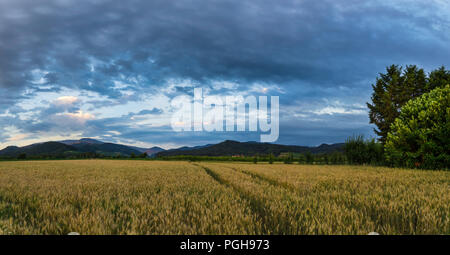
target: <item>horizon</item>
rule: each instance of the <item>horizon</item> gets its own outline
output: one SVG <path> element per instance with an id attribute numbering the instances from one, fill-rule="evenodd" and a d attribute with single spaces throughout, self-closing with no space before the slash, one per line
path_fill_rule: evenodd
<path id="1" fill-rule="evenodd" d="M 13 145 L 22 146 L 35 143 L 92 137 L 102 141 L 147 148 L 158 146 L 162 148 L 190 147 L 230 140 L 241 141 L 258 141 L 263 131 L 209 132 L 175 132 L 170 124 L 175 109 L 169 102 L 179 96 L 193 96 L 195 88 L 202 88 L 205 96 L 279 97 L 279 137 L 274 143 L 304 146 L 341 143 L 348 137 L 361 134 L 368 138 L 376 138 L 369 120 L 367 107 L 376 78 L 390 65 L 416 65 L 428 72 L 441 66 L 450 67 L 449 33 L 450 23 L 450 2 L 438 0 L 428 1 L 408 0 L 363 2 L 354 0 L 330 1 L 315 1 L 311 0 L 278 2 L 262 1 L 173 2 L 161 1 L 136 1 L 124 8 L 120 2 L 107 0 L 95 2 L 70 0 L 64 1 L 53 0 L 41 1 L 18 0 L 14 1 L 0 1 L 0 136 L 0 149 Z"/>

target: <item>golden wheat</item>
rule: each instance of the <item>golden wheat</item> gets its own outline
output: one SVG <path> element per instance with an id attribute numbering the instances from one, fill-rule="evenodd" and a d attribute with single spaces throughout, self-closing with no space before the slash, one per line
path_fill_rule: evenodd
<path id="1" fill-rule="evenodd" d="M 4 233 L 23 234 L 66 234 L 73 231 L 83 234 L 222 234 L 239 233 L 252 234 L 258 232 L 258 224 L 248 207 L 244 206 L 245 202 L 230 189 L 216 184 L 210 177 L 191 164 L 180 162 L 109 161 L 103 160 L 87 160 L 81 161 L 1 162 L 0 167 L 0 228 Z"/>
<path id="2" fill-rule="evenodd" d="M 265 199 L 268 208 L 276 207 L 282 212 L 276 215 L 286 215 L 286 226 L 280 233 L 301 234 L 362 234 L 374 231 L 384 234 L 450 234 L 450 173 L 445 171 L 428 171 L 397 169 L 378 167 L 348 166 L 286 165 L 252 164 L 208 164 L 211 169 L 227 168 L 243 174 L 272 187 L 272 189 L 265 188 L 265 192 L 272 192 L 268 196 L 273 202 Z M 255 197 L 262 197 L 256 188 L 252 187 L 248 190 L 253 193 Z M 291 222 L 293 217 L 303 218 L 308 215 L 309 219 Z M 242 179 L 233 182 L 249 187 Z"/>
<path id="3" fill-rule="evenodd" d="M 384 168 L 380 167 L 291 165 L 283 164 L 203 163 L 118 160 L 71 160 L 67 161 L 40 161 L 0 162 L 0 234 L 66 234 L 73 231 L 83 234 L 365 234 L 374 231 L 384 234 L 450 234 L 450 173 L 443 171 L 426 171 Z"/>

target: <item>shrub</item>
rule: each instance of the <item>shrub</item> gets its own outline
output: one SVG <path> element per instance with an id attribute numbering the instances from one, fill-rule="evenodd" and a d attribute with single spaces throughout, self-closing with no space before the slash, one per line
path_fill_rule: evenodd
<path id="1" fill-rule="evenodd" d="M 375 139 L 370 139 L 372 140 L 366 141 L 366 143 L 368 156 L 366 160 L 368 161 L 365 163 L 369 163 L 373 165 L 379 165 L 384 164 L 384 158 L 383 153 L 384 155 L 383 145 L 380 143 L 375 142 Z"/>
<path id="2" fill-rule="evenodd" d="M 385 146 L 386 159 L 390 165 L 434 169 L 448 168 L 450 164 L 450 157 L 449 153 L 450 149 L 450 84 L 443 88 L 437 88 L 415 99 L 411 100 L 402 107 L 400 115 L 391 126 L 391 130 L 388 134 L 387 140 Z"/>
<path id="3" fill-rule="evenodd" d="M 354 136 L 350 137 L 346 140 L 344 148 L 345 152 L 345 153 L 350 164 L 362 164 L 367 161 L 366 160 L 366 149 L 364 137 L 361 135 L 357 135 L 359 136 Z"/>
<path id="4" fill-rule="evenodd" d="M 352 164 L 381 164 L 383 161 L 383 148 L 382 144 L 375 142 L 375 139 L 366 140 L 363 135 L 358 135 L 356 136 L 350 137 L 346 140 L 344 148 L 345 154 L 349 163 Z"/>

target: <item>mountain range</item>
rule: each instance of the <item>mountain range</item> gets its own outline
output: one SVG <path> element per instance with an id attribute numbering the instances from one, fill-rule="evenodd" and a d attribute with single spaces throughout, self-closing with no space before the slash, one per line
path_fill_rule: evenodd
<path id="1" fill-rule="evenodd" d="M 277 155 L 288 152 L 297 153 L 303 153 L 308 151 L 314 154 L 321 153 L 329 153 L 342 150 L 343 144 L 341 143 L 328 145 L 324 144 L 314 147 L 274 144 L 254 142 L 242 142 L 227 140 L 217 144 L 210 144 L 192 147 L 182 147 L 175 149 L 165 150 L 159 147 L 145 148 L 112 143 L 108 143 L 93 139 L 88 138 L 84 138 L 79 140 L 70 140 L 56 141 L 32 144 L 24 147 L 10 146 L 0 151 L 0 157 L 17 157 L 24 154 L 33 157 L 44 156 L 61 157 L 74 156 L 85 153 L 95 153 L 107 156 L 115 156 L 119 155 L 128 157 L 132 155 L 139 155 L 145 153 L 149 156 L 154 157 L 161 157 L 185 155 L 202 156 L 231 156 L 238 155 L 247 156 L 272 154 Z"/>
<path id="2" fill-rule="evenodd" d="M 344 143 L 330 144 L 332 145 L 325 144 L 315 147 L 276 144 L 253 142 L 242 142 L 227 140 L 217 144 L 211 144 L 203 146 L 192 147 L 188 148 L 184 147 L 177 149 L 163 151 L 156 154 L 157 157 L 186 155 L 201 156 L 233 156 L 238 155 L 242 156 L 265 155 L 272 154 L 277 156 L 282 153 L 286 153 L 290 152 L 295 153 L 304 153 L 309 151 L 313 154 L 326 153 L 331 153 L 337 151 L 342 151 Z"/>

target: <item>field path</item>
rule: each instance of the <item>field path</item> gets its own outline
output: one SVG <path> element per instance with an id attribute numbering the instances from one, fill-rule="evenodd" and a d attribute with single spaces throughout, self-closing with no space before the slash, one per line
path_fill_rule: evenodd
<path id="1" fill-rule="evenodd" d="M 242 199 L 247 200 L 252 212 L 256 215 L 257 219 L 261 222 L 262 226 L 262 233 L 271 234 L 283 234 L 281 233 L 273 233 L 273 226 L 278 223 L 276 222 L 278 217 L 270 217 L 267 211 L 267 207 L 264 206 L 265 203 L 259 198 L 255 195 L 240 187 L 234 183 L 227 180 L 221 177 L 221 175 L 207 167 L 201 165 L 195 164 L 197 166 L 203 168 L 208 175 L 220 184 L 232 188 Z"/>

